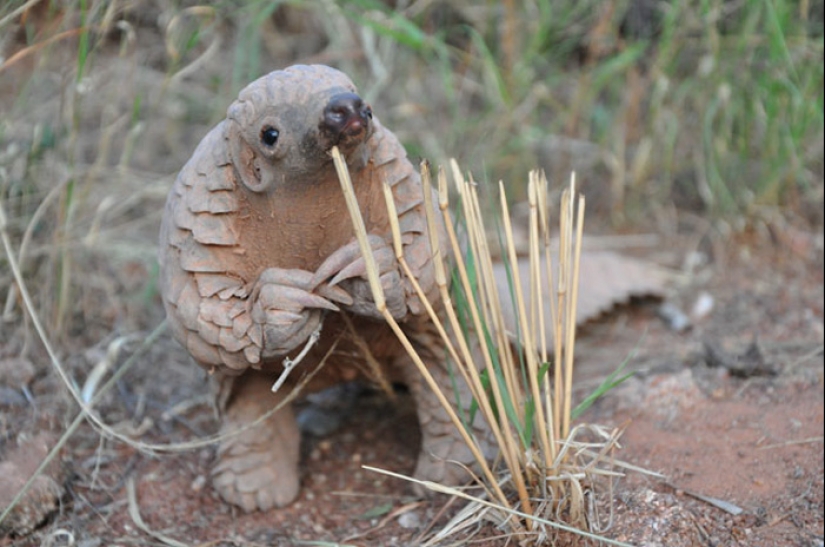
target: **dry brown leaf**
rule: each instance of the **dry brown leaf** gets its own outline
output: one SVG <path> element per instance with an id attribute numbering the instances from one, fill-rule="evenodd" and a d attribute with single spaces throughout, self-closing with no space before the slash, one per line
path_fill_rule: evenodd
<path id="1" fill-rule="evenodd" d="M 577 310 L 577 324 L 582 324 L 609 311 L 617 305 L 628 302 L 631 297 L 638 296 L 663 297 L 670 276 L 666 270 L 654 264 L 608 251 L 583 251 L 581 257 L 578 301 Z M 494 266 L 497 285 L 502 296 L 503 312 L 509 328 L 515 332 L 515 321 L 505 265 L 499 263 Z M 552 328 L 549 320 L 551 316 L 546 266 L 542 263 L 542 299 L 546 321 L 548 341 L 553 338 Z M 529 260 L 521 259 L 517 265 L 526 303 L 530 301 Z M 553 263 L 553 283 L 554 291 L 558 281 L 556 264 Z"/>

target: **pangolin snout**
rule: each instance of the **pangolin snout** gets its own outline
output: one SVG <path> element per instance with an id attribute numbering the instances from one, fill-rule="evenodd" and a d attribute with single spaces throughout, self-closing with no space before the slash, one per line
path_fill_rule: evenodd
<path id="1" fill-rule="evenodd" d="M 368 130 L 372 116 L 372 111 L 369 105 L 362 100 L 357 94 L 349 92 L 335 94 L 324 109 L 323 122 L 329 132 L 342 138 L 355 137 Z"/>

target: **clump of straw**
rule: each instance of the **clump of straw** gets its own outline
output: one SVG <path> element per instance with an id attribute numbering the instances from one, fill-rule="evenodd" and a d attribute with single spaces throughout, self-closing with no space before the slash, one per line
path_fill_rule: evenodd
<path id="1" fill-rule="evenodd" d="M 384 295 L 345 162 L 335 147 L 332 154 L 364 257 L 375 303 L 444 407 L 476 459 L 480 473 L 476 478 L 482 492 L 478 495 L 426 481 L 416 481 L 429 489 L 467 499 L 471 502 L 425 544 L 434 544 L 460 532 L 465 533 L 483 519 L 496 523 L 507 535 L 524 544 L 537 545 L 553 543 L 561 529 L 609 544 L 623 544 L 594 535 L 603 528 L 597 510 L 595 486 L 597 478 L 617 476 L 612 456 L 619 434 L 596 426 L 571 426 L 573 362 L 576 327 L 576 306 L 585 198 L 576 194 L 574 178 L 561 197 L 558 280 L 552 280 L 547 180 L 541 172 L 530 172 L 528 191 L 530 208 L 529 245 L 529 287 L 522 287 L 518 269 L 526 264 L 517 259 L 503 183 L 498 186 L 511 295 L 499 295 L 476 184 L 464 177 L 455 161 L 451 162 L 452 176 L 466 230 L 466 245 L 460 245 L 449 206 L 447 174 L 442 168 L 438 173 L 438 205 L 445 220 L 451 251 L 439 248 L 430 169 L 423 163 L 421 173 L 436 279 L 444 305 L 444 314 L 436 313 L 419 287 L 415 287 L 442 338 L 453 365 L 469 386 L 476 409 L 486 421 L 501 456 L 494 467 L 484 458 L 481 446 L 469 432 L 405 334 L 386 308 Z M 404 257 L 391 188 L 383 185 L 392 228 L 395 254 L 404 272 L 416 284 Z M 502 312 L 502 298 L 510 298 L 516 315 L 515 337 Z M 453 267 L 445 257 L 454 256 L 455 278 L 452 289 L 448 280 Z M 551 317 L 544 317 L 542 301 L 551 298 Z M 548 324 L 553 332 L 552 348 L 548 347 Z M 550 355 L 554 364 L 551 382 Z"/>

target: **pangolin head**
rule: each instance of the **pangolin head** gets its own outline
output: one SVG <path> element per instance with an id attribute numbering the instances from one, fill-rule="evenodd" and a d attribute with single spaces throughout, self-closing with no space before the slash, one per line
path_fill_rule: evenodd
<path id="1" fill-rule="evenodd" d="M 343 73 L 330 67 L 321 65 L 296 65 L 266 75 L 248 85 L 228 108 L 225 135 L 232 160 L 244 184 L 253 191 L 262 192 L 280 185 L 312 184 L 334 170 L 329 150 L 336 144 L 349 163 L 365 162 L 366 144 L 374 129 L 371 107 L 360 98 L 352 81 Z"/>

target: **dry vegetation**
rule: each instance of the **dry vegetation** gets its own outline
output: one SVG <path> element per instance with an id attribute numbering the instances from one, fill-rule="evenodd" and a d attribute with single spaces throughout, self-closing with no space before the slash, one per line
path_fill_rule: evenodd
<path id="1" fill-rule="evenodd" d="M 168 345 L 147 349 L 163 319 L 156 292 L 156 242 L 162 202 L 175 174 L 242 86 L 265 72 L 297 62 L 332 64 L 350 74 L 386 125 L 398 135 L 411 154 L 445 166 L 453 155 L 482 180 L 508 180 L 507 197 L 516 202 L 529 198 L 524 174 L 536 167 L 547 169 L 553 202 L 571 170 L 576 170 L 595 231 L 642 226 L 668 234 L 700 223 L 721 240 L 748 230 L 782 235 L 790 229 L 821 229 L 823 205 L 823 5 L 821 1 L 716 1 L 659 3 L 646 0 L 595 2 L 380 2 L 376 0 L 269 2 L 225 2 L 209 5 L 173 1 L 16 0 L 0 6 L 0 234 L 0 361 L 23 376 L 0 377 L 4 404 L 11 406 L 17 391 L 40 402 L 42 413 L 4 411 L 0 423 L 0 451 L 11 445 L 21 432 L 45 429 L 62 436 L 55 449 L 78 438 L 79 454 L 94 450 L 101 428 L 108 438 L 138 438 L 140 426 L 129 423 L 138 401 L 126 408 L 109 389 L 129 370 L 122 355 L 142 350 L 147 369 L 166 358 Z M 181 402 L 174 380 L 188 364 L 173 361 L 157 399 Z M 40 382 L 33 396 L 27 390 L 34 377 Z M 82 425 L 99 420 L 96 431 Z M 143 380 L 160 377 L 144 371 Z M 187 423 L 200 433 L 202 423 Z"/>
<path id="2" fill-rule="evenodd" d="M 522 288 L 509 208 L 503 183 L 499 185 L 503 231 L 502 253 L 513 278 L 509 294 L 500 294 L 476 183 L 466 179 L 454 160 L 451 164 L 464 243 L 460 243 L 451 211 L 446 170 L 438 172 L 438 207 L 445 218 L 450 241 L 448 248 L 440 248 L 437 236 L 430 238 L 435 260 L 435 276 L 445 313 L 437 313 L 421 288 L 415 286 L 448 352 L 453 374 L 460 375 L 470 388 L 475 408 L 487 425 L 500 455 L 492 464 L 485 459 L 481 440 L 473 435 L 474 416 L 459 415 L 450 402 L 450 394 L 443 392 L 386 306 L 384 294 L 345 162 L 336 148 L 333 155 L 367 267 L 376 305 L 402 342 L 469 447 L 480 470 L 472 486 L 481 488 L 477 491 L 410 479 L 433 491 L 470 501 L 454 518 L 421 545 L 436 545 L 454 536 L 461 538 L 483 521 L 493 522 L 506 539 L 525 545 L 555 545 L 560 530 L 613 545 L 627 545 L 598 535 L 604 520 L 599 511 L 612 512 L 610 495 L 596 488 L 600 478 L 609 485 L 613 476 L 619 476 L 614 458 L 620 432 L 585 424 L 572 425 L 572 391 L 579 270 L 585 202 L 575 189 L 575 178 L 561 195 L 558 252 L 551 252 L 551 230 L 549 221 L 548 184 L 543 172 L 532 171 L 529 178 L 530 232 L 529 259 L 520 265 L 529 269 L 530 286 Z M 399 225 L 390 185 L 384 185 L 386 202 L 392 223 L 396 258 L 412 279 L 404 257 Z M 426 163 L 421 166 L 427 217 L 431 235 L 437 233 L 430 172 Z M 508 323 L 501 309 L 508 299 L 517 311 L 515 324 Z M 611 387 L 612 378 L 598 389 L 594 398 Z M 451 289 L 449 281 L 454 262 L 448 256 L 455 257 L 455 278 Z M 550 315 L 545 317 L 544 299 L 551 300 Z M 552 263 L 557 262 L 557 280 L 552 277 Z M 401 477 L 372 467 L 368 469 Z"/>

